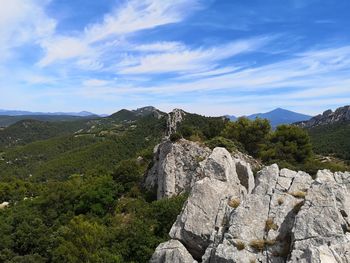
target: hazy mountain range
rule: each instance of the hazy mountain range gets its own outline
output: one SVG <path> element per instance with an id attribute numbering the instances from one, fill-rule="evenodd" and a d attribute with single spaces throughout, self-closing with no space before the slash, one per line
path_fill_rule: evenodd
<path id="1" fill-rule="evenodd" d="M 281 124 L 289 124 L 297 122 L 306 121 L 312 118 L 312 116 L 307 115 L 295 112 L 280 108 L 278 108 L 271 111 L 264 113 L 258 113 L 246 116 L 253 121 L 257 117 L 267 119 L 271 122 L 272 127 L 275 127 Z M 86 111 L 76 112 L 54 112 L 50 113 L 46 112 L 35 112 L 16 110 L 6 110 L 0 109 L 0 116 L 30 116 L 35 119 L 35 116 L 61 116 L 88 117 L 97 116 L 104 117 L 109 116 L 106 114 L 100 115 Z M 136 112 L 143 110 L 147 111 L 151 110 L 155 112 L 156 108 L 150 106 L 138 109 Z M 233 115 L 227 115 L 228 118 L 233 121 L 237 119 L 237 117 Z"/>
<path id="2" fill-rule="evenodd" d="M 3 116 L 21 116 L 32 115 L 30 116 L 37 115 L 56 116 L 64 116 L 62 115 L 71 116 L 76 116 L 83 117 L 92 116 L 96 116 L 98 115 L 87 111 L 75 112 L 35 112 L 16 110 L 8 110 L 0 109 L 0 115 Z"/>

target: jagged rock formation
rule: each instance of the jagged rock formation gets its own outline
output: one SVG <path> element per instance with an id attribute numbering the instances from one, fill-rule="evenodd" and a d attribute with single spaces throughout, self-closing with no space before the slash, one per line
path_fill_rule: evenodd
<path id="1" fill-rule="evenodd" d="M 160 244 L 157 248 L 150 261 L 150 263 L 164 262 L 179 263 L 193 263 L 198 262 L 193 259 L 191 255 L 182 244 L 182 243 L 176 240 L 171 240 L 164 243 Z"/>
<path id="2" fill-rule="evenodd" d="M 138 108 L 137 110 L 133 110 L 134 114 L 135 112 L 137 116 L 144 116 L 151 115 L 156 118 L 158 119 L 162 118 L 165 114 L 156 108 L 152 106 L 145 106 L 147 107 Z"/>
<path id="3" fill-rule="evenodd" d="M 167 136 L 169 136 L 177 131 L 177 127 L 180 122 L 184 119 L 184 117 L 186 114 L 183 110 L 179 109 L 174 109 L 173 111 L 168 114 L 167 127 Z"/>
<path id="4" fill-rule="evenodd" d="M 331 124 L 350 121 L 350 106 L 345 106 L 340 108 L 338 108 L 334 113 L 332 110 L 328 110 L 323 113 L 316 116 L 312 118 L 309 121 L 299 122 L 295 124 L 297 125 L 304 128 L 310 128 L 322 125 Z"/>
<path id="5" fill-rule="evenodd" d="M 177 176 L 176 169 L 180 168 L 182 175 L 175 180 L 175 189 L 190 189 L 189 197 L 169 234 L 173 240 L 160 244 L 150 262 L 204 262 L 208 263 L 243 262 L 270 262 L 274 263 L 285 262 L 350 262 L 350 173 L 332 173 L 328 171 L 319 171 L 315 179 L 306 173 L 282 169 L 275 165 L 265 167 L 257 173 L 254 179 L 250 166 L 246 162 L 233 158 L 224 148 L 216 148 L 210 153 L 208 149 L 203 148 L 204 155 L 200 162 L 190 169 L 186 160 L 190 154 L 181 155 L 185 152 L 199 152 L 200 146 L 183 140 L 179 143 L 159 145 L 158 152 L 165 146 L 182 150 L 180 151 L 170 151 L 173 159 L 179 158 L 172 170 L 168 167 L 165 181 Z M 161 189 L 167 184 L 155 176 L 157 169 L 153 167 L 148 176 L 155 186 Z M 167 158 L 159 157 L 154 167 L 167 167 Z M 158 195 L 159 199 L 170 195 Z M 182 191 L 176 191 L 171 194 L 177 194 Z M 189 148 L 184 151 L 184 145 Z"/>
<path id="6" fill-rule="evenodd" d="M 201 176 L 200 170 L 198 170 L 200 162 L 207 158 L 210 154 L 210 149 L 202 147 L 192 142 L 184 140 L 181 140 L 177 143 L 166 141 L 155 148 L 154 166 L 148 171 L 145 182 L 146 188 L 150 189 L 157 188 L 157 198 L 160 199 L 166 197 L 170 197 L 184 192 L 188 192 L 194 184 Z"/>

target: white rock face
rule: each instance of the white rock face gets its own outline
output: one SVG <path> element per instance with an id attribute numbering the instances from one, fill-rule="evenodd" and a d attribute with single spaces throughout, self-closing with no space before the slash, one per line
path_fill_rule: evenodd
<path id="1" fill-rule="evenodd" d="M 186 114 L 183 110 L 179 109 L 175 109 L 170 113 L 168 114 L 167 127 L 167 136 L 169 136 L 177 131 L 177 127 L 179 123 L 181 123 L 184 118 L 184 117 Z"/>
<path id="2" fill-rule="evenodd" d="M 244 186 L 249 194 L 251 193 L 255 186 L 254 177 L 250 164 L 244 161 L 237 159 L 239 160 L 235 160 L 236 164 L 236 171 L 241 184 L 242 185 Z"/>
<path id="3" fill-rule="evenodd" d="M 164 153 L 158 155 L 158 160 L 148 174 L 150 185 L 156 186 L 160 189 L 176 189 L 171 191 L 160 190 L 159 198 L 178 194 L 184 190 L 190 190 L 190 195 L 169 234 L 173 241 L 180 242 L 184 246 L 166 246 L 166 252 L 160 253 L 158 247 L 151 262 L 190 262 L 194 260 L 207 263 L 246 263 L 251 262 L 270 263 L 291 262 L 289 263 L 306 262 L 324 263 L 333 262 L 350 262 L 350 173 L 332 173 L 326 170 L 319 171 L 314 181 L 308 173 L 281 169 L 276 165 L 266 166 L 254 177 L 249 165 L 242 160 L 234 160 L 224 148 L 216 148 L 212 152 L 197 145 L 182 140 L 175 145 L 168 143 L 171 150 L 167 152 L 162 144 L 157 150 Z M 192 154 L 204 156 L 195 164 Z M 183 259 L 186 252 L 193 258 Z M 179 247 L 182 251 L 179 256 L 173 256 L 179 254 Z M 169 256 L 161 257 L 164 253 Z"/>
<path id="4" fill-rule="evenodd" d="M 200 259 L 209 245 L 211 239 L 211 235 L 214 229 L 220 229 L 225 223 L 225 214 L 228 205 L 231 199 L 241 200 L 246 192 L 240 184 L 236 171 L 235 164 L 229 152 L 223 148 L 215 148 L 210 156 L 201 164 L 201 168 L 204 178 L 196 182 L 192 189 L 188 200 L 169 233 L 170 237 L 181 241 L 188 249 L 195 259 Z"/>
<path id="5" fill-rule="evenodd" d="M 147 173 L 145 184 L 146 188 L 150 189 L 157 188 L 157 198 L 159 199 L 172 196 L 177 195 L 185 191 L 189 191 L 196 181 L 200 179 L 202 175 L 199 170 L 200 165 L 200 161 L 205 160 L 210 154 L 210 149 L 201 147 L 195 143 L 184 140 L 181 140 L 177 143 L 173 143 L 168 140 L 157 147 L 154 160 L 154 165 Z"/>
<path id="6" fill-rule="evenodd" d="M 153 255 L 150 261 L 150 263 L 161 263 L 165 262 L 180 263 L 197 263 L 182 244 L 182 243 L 176 240 L 171 240 L 166 242 L 159 245 Z"/>

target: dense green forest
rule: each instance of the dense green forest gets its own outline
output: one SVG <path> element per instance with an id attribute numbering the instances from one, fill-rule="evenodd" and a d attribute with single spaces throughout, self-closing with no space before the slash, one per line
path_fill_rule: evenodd
<path id="1" fill-rule="evenodd" d="M 311 139 L 315 152 L 325 155 L 334 155 L 339 158 L 350 161 L 350 122 L 345 123 L 339 123 L 327 125 L 318 126 L 310 129 L 309 132 Z"/>
<path id="2" fill-rule="evenodd" d="M 142 188 L 143 175 L 152 164 L 154 147 L 161 141 L 166 131 L 166 116 L 154 115 L 150 113 L 142 114 L 131 111 L 123 110 L 107 118 L 61 122 L 21 121 L 0 132 L 0 203 L 9 202 L 9 208 L 0 209 L 0 262 L 102 262 L 147 262 L 158 244 L 168 239 L 168 233 L 186 198 L 186 194 L 169 199 L 157 201 L 153 191 L 149 192 Z M 225 147 L 231 151 L 239 150 L 249 154 L 265 163 L 277 162 L 283 167 L 306 170 L 314 174 L 317 169 L 328 168 L 335 170 L 343 170 L 349 167 L 331 163 L 322 163 L 318 161 L 313 151 L 318 149 L 315 135 L 311 133 L 311 141 L 307 132 L 295 126 L 281 126 L 273 131 L 268 121 L 260 119 L 251 121 L 243 117 L 232 123 L 223 118 L 209 118 L 193 114 L 186 114 L 185 119 L 178 127 L 178 132 L 171 136 L 171 140 L 176 141 L 183 137 L 195 141 L 213 148 L 218 146 Z M 346 137 L 346 131 L 337 135 Z"/>
<path id="3" fill-rule="evenodd" d="M 85 120 L 94 119 L 98 118 L 98 116 L 93 116 L 95 115 L 81 117 L 81 116 L 60 115 L 24 115 L 14 116 L 0 115 L 0 127 L 7 127 L 20 121 L 25 120 L 36 120 L 44 122 L 61 122 Z"/>

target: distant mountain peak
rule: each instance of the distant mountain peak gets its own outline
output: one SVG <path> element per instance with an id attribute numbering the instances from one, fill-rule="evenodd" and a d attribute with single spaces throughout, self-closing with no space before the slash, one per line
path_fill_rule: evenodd
<path id="1" fill-rule="evenodd" d="M 268 119 L 270 122 L 272 127 L 275 127 L 279 125 L 286 124 L 291 124 L 297 122 L 309 120 L 312 116 L 307 115 L 291 111 L 286 109 L 281 108 L 277 108 L 265 113 L 261 113 L 253 114 L 246 117 L 252 120 L 253 120 L 257 118 Z"/>

